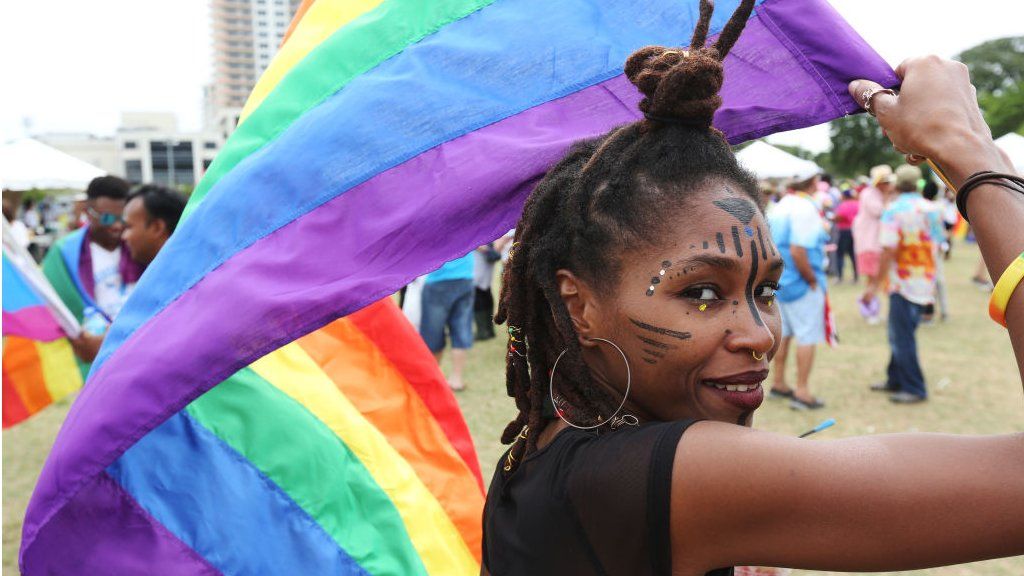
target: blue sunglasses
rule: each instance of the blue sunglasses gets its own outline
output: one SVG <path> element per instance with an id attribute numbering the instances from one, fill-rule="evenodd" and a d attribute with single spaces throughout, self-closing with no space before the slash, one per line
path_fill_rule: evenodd
<path id="1" fill-rule="evenodd" d="M 101 213 L 90 207 L 86 207 L 86 212 L 91 216 L 99 221 L 100 225 L 105 227 L 124 222 L 122 215 L 113 213 L 103 212 Z"/>

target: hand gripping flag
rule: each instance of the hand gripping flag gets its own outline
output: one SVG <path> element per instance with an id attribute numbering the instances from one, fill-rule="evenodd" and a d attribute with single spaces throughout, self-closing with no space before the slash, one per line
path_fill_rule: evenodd
<path id="1" fill-rule="evenodd" d="M 305 4 L 287 42 L 254 90 L 241 122 L 201 182 L 175 235 L 144 276 L 112 327 L 88 381 L 55 444 L 27 511 L 20 560 L 25 574 L 56 572 L 459 574 L 478 571 L 479 537 L 463 528 L 464 505 L 479 526 L 480 489 L 446 483 L 479 477 L 461 419 L 434 365 L 418 390 L 406 362 L 424 369 L 425 350 L 387 302 L 362 311 L 416 277 L 512 228 L 531 187 L 572 142 L 637 119 L 639 95 L 621 72 L 626 57 L 642 45 L 684 45 L 699 14 L 697 0 L 319 0 Z M 855 77 L 895 86 L 895 74 L 823 0 L 760 0 L 737 45 L 725 60 L 726 78 L 715 124 L 733 143 L 830 120 L 858 109 L 845 87 Z M 387 379 L 413 412 L 382 421 L 358 398 Z M 403 443 L 425 419 L 434 432 L 416 448 Z M 719 31 L 738 2 L 726 0 L 717 9 L 711 33 Z M 360 324 L 369 318 L 381 329 L 376 333 Z"/>

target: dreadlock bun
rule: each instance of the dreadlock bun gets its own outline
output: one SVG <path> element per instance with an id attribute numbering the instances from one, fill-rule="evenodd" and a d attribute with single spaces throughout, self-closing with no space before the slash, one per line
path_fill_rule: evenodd
<path id="1" fill-rule="evenodd" d="M 713 116 L 723 102 L 719 94 L 724 78 L 722 60 L 737 40 L 753 8 L 754 0 L 743 0 L 713 46 L 705 46 L 714 4 L 709 0 L 701 0 L 700 17 L 694 31 L 689 49 L 649 46 L 641 49 L 630 56 L 625 65 L 624 71 L 627 77 L 644 96 L 639 105 L 648 123 L 690 125 L 706 129 L 711 127 Z"/>

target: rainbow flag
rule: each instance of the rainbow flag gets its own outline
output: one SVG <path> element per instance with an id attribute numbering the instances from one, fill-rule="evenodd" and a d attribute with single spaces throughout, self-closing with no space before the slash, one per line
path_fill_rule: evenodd
<path id="1" fill-rule="evenodd" d="M 697 0 L 318 0 L 306 4 L 286 43 L 255 89 L 237 128 L 194 193 L 176 233 L 144 275 L 114 324 L 41 475 L 25 519 L 19 566 L 27 574 L 54 572 L 268 573 L 461 574 L 478 573 L 480 506 L 479 478 L 463 421 L 426 350 L 388 301 L 363 310 L 427 271 L 501 235 L 515 224 L 530 188 L 572 142 L 638 118 L 639 95 L 621 73 L 624 59 L 640 46 L 685 44 L 698 15 Z M 846 91 L 846 82 L 863 76 L 892 87 L 898 78 L 824 0 L 760 0 L 742 37 L 725 61 L 724 105 L 714 123 L 734 142 L 823 122 L 859 110 Z M 420 407 L 414 414 L 378 421 L 376 405 L 401 392 Z M 711 32 L 720 30 L 738 1 L 720 1 Z M 436 427 L 433 437 L 387 424 Z M 422 388 L 414 387 L 408 362 L 421 368 Z M 360 325 L 361 316 L 378 322 L 377 338 Z M 384 371 L 391 371 L 395 384 L 384 387 Z"/>
<path id="2" fill-rule="evenodd" d="M 33 290 L 19 268 L 14 265 L 5 248 L 2 259 L 2 327 L 3 341 L 2 364 L 2 428 L 7 428 L 24 420 L 50 404 L 81 388 L 83 380 L 71 347 L 64 333 L 43 300 Z"/>

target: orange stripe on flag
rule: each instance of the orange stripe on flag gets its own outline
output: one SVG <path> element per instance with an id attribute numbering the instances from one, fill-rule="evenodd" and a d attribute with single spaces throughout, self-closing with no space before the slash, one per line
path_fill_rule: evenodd
<path id="1" fill-rule="evenodd" d="M 2 368 L 2 427 L 7 428 L 24 420 L 30 415 L 13 386 L 11 379 L 8 375 L 7 370 L 6 358 Z M 6 337 L 4 349 L 6 350 Z"/>
<path id="2" fill-rule="evenodd" d="M 385 298 L 347 317 L 378 349 L 404 377 L 433 415 L 450 442 L 477 479 L 479 490 L 483 492 L 483 480 L 473 442 L 459 406 L 447 384 L 436 361 L 414 327 L 406 320 L 404 315 L 391 298 Z"/>
<path id="3" fill-rule="evenodd" d="M 5 338 L 3 353 L 3 365 L 5 373 L 29 414 L 33 414 L 51 403 L 51 398 L 47 390 L 42 366 L 35 341 L 21 337 L 9 336 Z"/>
<path id="4" fill-rule="evenodd" d="M 392 446 L 410 465 L 449 516 L 478 562 L 481 558 L 482 529 L 480 520 L 483 506 L 483 496 L 476 479 L 421 399 L 402 375 L 371 341 L 348 319 L 341 319 L 300 339 L 298 343 L 353 404 L 387 439 Z"/>
<path id="5" fill-rule="evenodd" d="M 310 7 L 311 7 L 315 0 L 303 0 L 296 12 L 281 42 L 282 47 L 288 40 L 295 29 Z"/>

